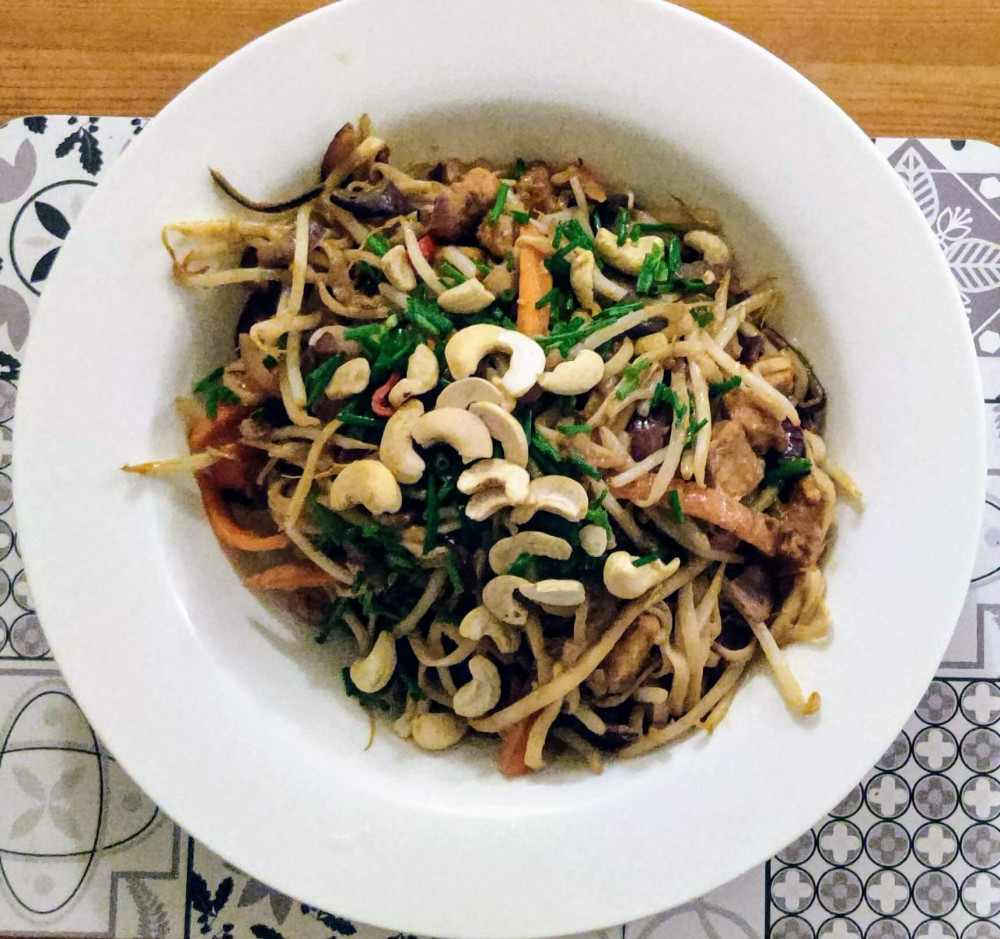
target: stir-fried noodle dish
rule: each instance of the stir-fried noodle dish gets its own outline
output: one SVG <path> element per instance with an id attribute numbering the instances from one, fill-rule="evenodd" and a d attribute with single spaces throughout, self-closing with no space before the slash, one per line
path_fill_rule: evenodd
<path id="1" fill-rule="evenodd" d="M 162 232 L 177 282 L 195 289 L 242 285 L 245 297 L 230 361 L 206 375 L 178 405 L 187 427 L 190 456 L 125 467 L 138 473 L 194 472 L 213 531 L 239 562 L 249 588 L 281 603 L 315 628 L 318 643 L 341 631 L 357 650 L 342 676 L 348 694 L 424 750 L 444 750 L 472 733 L 495 740 L 500 770 L 511 777 L 542 769 L 561 753 L 574 754 L 595 771 L 609 755 L 636 756 L 723 720 L 749 664 L 761 653 L 790 709 L 805 715 L 819 708 L 818 694 L 805 694 L 784 659 L 783 645 L 825 637 L 830 625 L 821 566 L 839 491 L 859 503 L 855 484 L 829 460 L 821 434 L 827 397 L 805 354 L 769 325 L 781 301 L 774 281 L 745 281 L 715 213 L 674 198 L 657 207 L 603 180 L 581 159 L 567 166 L 522 160 L 503 166 L 449 160 L 403 170 L 388 163 L 389 148 L 364 118 L 341 128 L 327 148 L 316 187 L 285 203 L 255 203 L 213 170 L 215 182 L 242 207 L 224 219 L 171 224 Z"/>

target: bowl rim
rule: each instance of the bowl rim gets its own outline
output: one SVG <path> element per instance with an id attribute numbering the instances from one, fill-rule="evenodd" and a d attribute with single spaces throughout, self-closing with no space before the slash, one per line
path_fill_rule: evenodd
<path id="1" fill-rule="evenodd" d="M 100 713 L 100 729 L 114 747 L 118 730 L 114 728 L 101 692 L 76 656 L 78 645 L 68 637 L 63 603 L 52 596 L 56 574 L 46 562 L 44 550 L 36 550 L 45 526 L 36 527 L 41 497 L 40 484 L 22 473 L 14 475 L 15 502 L 28 508 L 22 514 L 21 535 L 41 621 L 51 625 L 50 640 L 58 659 L 65 652 L 64 674 L 87 714 Z M 245 61 L 255 61 L 267 48 L 301 31 L 324 28 L 361 4 L 362 0 L 341 0 L 337 4 L 315 10 L 282 25 L 233 53 L 185 89 L 164 109 L 123 157 L 95 196 L 99 206 L 110 188 L 159 141 L 157 128 L 184 111 L 187 103 L 235 70 Z M 870 145 L 866 136 L 835 104 L 800 74 L 765 50 L 731 30 L 689 10 L 654 0 L 627 0 L 638 16 L 675 17 L 677 22 L 695 24 L 709 36 L 755 57 L 767 68 L 780 70 L 784 80 L 823 115 L 835 134 Z M 500 916 L 494 923 L 476 922 L 470 926 L 447 913 L 435 915 L 430 909 L 420 909 L 406 925 L 394 920 L 390 925 L 424 933 L 493 937 L 507 935 L 512 931 Z M 22 381 L 25 392 L 18 412 L 27 415 L 20 423 L 26 443 L 21 448 L 15 434 L 14 457 L 38 451 L 39 428 L 32 424 L 34 414 L 41 408 L 40 368 L 32 364 L 39 355 L 31 342 Z M 153 766 L 144 764 L 131 742 L 123 748 L 122 762 L 144 789 L 148 789 L 167 811 L 185 821 L 191 814 Z M 526 936 L 547 935 L 560 931 L 602 927 L 622 922 L 618 906 L 607 904 L 617 912 L 604 921 L 594 912 L 557 919 L 550 914 L 529 921 L 514 916 L 518 934 Z M 881 176 L 881 184 L 896 191 L 901 214 L 906 214 L 901 202 L 908 203 L 912 229 L 925 224 L 901 182 L 882 157 L 873 151 L 867 171 Z M 257 857 L 248 857 L 246 844 L 234 845 L 218 826 L 206 826 L 206 843 L 222 845 L 235 862 L 252 871 L 261 867 Z M 977 436 L 966 443 L 968 464 L 975 470 L 985 468 L 984 433 L 980 426 Z M 356 897 L 337 905 L 350 918 L 382 920 Z M 973 397 L 980 399 L 978 374 L 970 338 L 964 378 Z M 632 904 L 627 920 L 657 912 L 662 907 L 651 892 L 642 903 Z M 941 603 L 957 614 L 967 587 L 957 581 L 945 590 L 949 598 Z M 55 296 L 69 276 L 69 266 L 56 268 L 44 296 Z M 956 567 L 971 571 L 974 555 L 971 537 L 966 548 L 956 548 Z M 719 879 L 710 872 L 701 877 L 701 887 L 675 900 L 681 902 L 717 885 Z M 958 300 L 944 260 L 937 252 L 937 278 L 947 280 Z M 285 890 L 295 877 L 276 872 L 267 879 Z M 915 702 L 903 701 L 888 709 L 904 720 Z M 947 634 L 941 639 L 936 660 L 928 665 L 924 683 L 929 680 L 947 641 Z M 367 8 L 375 10 L 381 0 L 364 0 Z M 57 304 L 42 298 L 40 311 Z M 933 244 L 932 234 L 926 229 L 925 242 Z M 865 770 L 879 753 L 865 761 Z M 726 871 L 730 876 L 740 873 L 742 869 Z M 771 854 L 782 846 L 775 841 Z M 50 619 L 45 612 L 51 608 L 54 612 Z M 196 830 L 201 826 L 197 821 L 190 827 Z M 616 0 L 603 0 L 610 6 Z M 92 211 L 88 208 L 84 223 Z"/>

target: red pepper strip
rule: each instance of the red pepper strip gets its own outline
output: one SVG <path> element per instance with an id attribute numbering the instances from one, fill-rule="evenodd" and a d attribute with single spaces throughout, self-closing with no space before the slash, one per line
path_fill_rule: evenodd
<path id="1" fill-rule="evenodd" d="M 429 260 L 438 247 L 433 237 L 429 235 L 425 235 L 418 240 L 417 244 L 425 258 Z"/>
<path id="2" fill-rule="evenodd" d="M 211 526 L 217 538 L 224 544 L 240 550 L 254 552 L 276 550 L 288 547 L 289 540 L 286 534 L 262 535 L 243 528 L 237 524 L 224 500 L 218 487 L 200 473 L 196 473 L 196 477 L 201 493 L 203 504 Z"/>
<path id="3" fill-rule="evenodd" d="M 393 373 L 386 382 L 375 391 L 372 397 L 371 402 L 372 411 L 377 415 L 383 417 L 391 417 L 395 412 L 395 408 L 388 404 L 388 395 L 391 390 L 400 379 L 399 373 Z"/>
<path id="4" fill-rule="evenodd" d="M 499 768 L 502 774 L 510 778 L 526 775 L 531 771 L 524 761 L 529 735 L 533 725 L 541 713 L 540 709 L 501 733 L 501 744 L 497 753 Z"/>

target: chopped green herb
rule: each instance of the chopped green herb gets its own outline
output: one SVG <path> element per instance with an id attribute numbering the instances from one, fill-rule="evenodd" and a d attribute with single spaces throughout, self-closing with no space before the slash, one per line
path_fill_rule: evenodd
<path id="1" fill-rule="evenodd" d="M 509 304 L 513 302 L 516 296 L 516 291 L 512 288 L 508 288 L 499 292 L 496 297 L 497 301 L 504 304 Z"/>
<path id="2" fill-rule="evenodd" d="M 669 280 L 675 278 L 681 266 L 682 261 L 681 256 L 681 241 L 675 234 L 669 241 L 667 252 L 667 276 Z"/>
<path id="3" fill-rule="evenodd" d="M 514 256 L 513 251 L 508 251 L 506 255 L 505 260 L 506 266 L 509 271 L 513 271 L 515 268 L 515 260 Z"/>
<path id="4" fill-rule="evenodd" d="M 511 170 L 511 178 L 518 179 L 526 172 L 527 167 L 525 162 L 522 157 L 518 157 L 515 162 Z"/>
<path id="5" fill-rule="evenodd" d="M 603 227 L 600 215 L 600 211 L 596 208 L 592 212 L 590 218 L 592 229 L 596 232 Z"/>
<path id="6" fill-rule="evenodd" d="M 663 267 L 664 249 L 662 243 L 655 243 L 650 251 L 646 254 L 636 281 L 636 293 L 640 295 L 647 295 L 653 292 L 654 281 L 658 280 Z"/>
<path id="7" fill-rule="evenodd" d="M 344 361 L 343 356 L 335 355 L 324 361 L 304 377 L 304 382 L 306 393 L 306 406 L 311 407 L 319 400 L 336 371 Z"/>
<path id="8" fill-rule="evenodd" d="M 690 310 L 692 317 L 700 328 L 704 328 L 714 321 L 714 314 L 711 308 L 707 306 L 699 306 Z"/>
<path id="9" fill-rule="evenodd" d="M 479 274 L 486 276 L 492 272 L 493 268 L 477 258 L 471 258 Z"/>
<path id="10" fill-rule="evenodd" d="M 615 224 L 616 238 L 618 246 L 624 246 L 628 235 L 628 211 L 623 205 L 618 211 Z"/>
<path id="11" fill-rule="evenodd" d="M 619 383 L 615 393 L 618 400 L 624 400 L 637 389 L 642 372 L 652 365 L 652 360 L 642 357 L 624 368 L 621 381 Z"/>
<path id="12" fill-rule="evenodd" d="M 568 424 L 559 426 L 555 429 L 564 435 L 571 436 L 579 434 L 590 434 L 593 429 L 591 425 L 585 423 L 581 424 Z"/>
<path id="13" fill-rule="evenodd" d="M 389 241 L 378 232 L 373 232 L 366 240 L 364 246 L 373 253 L 381 257 L 385 255 L 390 249 Z"/>
<path id="14" fill-rule="evenodd" d="M 649 553 L 643 556 L 639 557 L 632 561 L 633 567 L 642 567 L 662 559 L 662 553 L 658 550 Z"/>
<path id="15" fill-rule="evenodd" d="M 494 205 L 487 216 L 488 225 L 495 226 L 502 212 L 507 199 L 510 187 L 507 183 L 501 182 L 498 189 Z"/>
<path id="16" fill-rule="evenodd" d="M 602 473 L 595 467 L 578 454 L 570 454 L 567 462 L 572 466 L 591 478 L 598 479 L 602 478 Z"/>
<path id="17" fill-rule="evenodd" d="M 513 576 L 522 577 L 526 577 L 531 571 L 534 560 L 534 556 L 528 553 L 520 553 L 517 557 L 511 564 L 506 573 Z"/>
<path id="18" fill-rule="evenodd" d="M 381 270 L 363 260 L 358 260 L 356 264 L 355 283 L 359 290 L 373 292 L 377 290 L 378 284 L 385 280 L 384 275 Z"/>
<path id="19" fill-rule="evenodd" d="M 574 317 L 567 322 L 557 323 L 548 336 L 539 337 L 535 340 L 547 351 L 553 348 L 558 348 L 564 357 L 568 356 L 573 346 L 619 319 L 628 313 L 640 309 L 644 304 L 640 301 L 618 304 L 608 308 L 595 316 L 589 324 L 581 317 Z"/>
<path id="20" fill-rule="evenodd" d="M 708 422 L 707 418 L 701 419 L 703 420 L 690 422 L 686 431 L 684 449 L 688 449 L 695 446 L 697 436 L 700 431 Z"/>
<path id="21" fill-rule="evenodd" d="M 269 369 L 274 367 L 277 363 L 277 360 L 274 356 L 268 355 L 262 359 L 262 364 L 265 369 Z"/>
<path id="22" fill-rule="evenodd" d="M 464 592 L 464 586 L 456 565 L 454 551 L 448 551 L 445 560 L 445 570 L 454 590 L 458 593 Z"/>
<path id="23" fill-rule="evenodd" d="M 602 528 L 610 535 L 611 529 L 607 510 L 603 508 L 603 504 L 610 490 L 604 489 L 591 504 L 585 516 L 585 521 L 590 524 L 594 524 Z"/>
<path id="24" fill-rule="evenodd" d="M 328 614 L 315 639 L 318 644 L 322 644 L 326 642 L 335 630 L 344 626 L 344 614 L 347 608 L 347 597 L 340 597 L 332 604 Z"/>
<path id="25" fill-rule="evenodd" d="M 439 497 L 436 475 L 433 471 L 427 474 L 427 498 L 425 518 L 425 535 L 422 548 L 424 555 L 428 554 L 436 547 L 439 521 Z"/>
<path id="26" fill-rule="evenodd" d="M 345 412 L 343 407 L 337 415 L 337 419 L 344 424 L 351 424 L 362 427 L 371 428 L 380 428 L 385 426 L 386 420 L 382 418 L 367 415 Z"/>
<path id="27" fill-rule="evenodd" d="M 528 223 L 530 220 L 530 213 L 514 210 L 510 214 L 516 223 L 523 225 Z"/>
<path id="28" fill-rule="evenodd" d="M 671 489 L 668 493 L 669 506 L 672 516 L 674 522 L 681 525 L 684 521 L 685 516 L 681 505 L 679 493 L 676 489 Z"/>
<path id="29" fill-rule="evenodd" d="M 675 288 L 687 293 L 701 292 L 705 290 L 707 285 L 702 279 L 687 279 L 679 277 L 675 277 L 672 283 Z"/>
<path id="30" fill-rule="evenodd" d="M 741 376 L 733 376 L 721 382 L 714 382 L 709 384 L 709 393 L 710 397 L 717 397 L 725 394 L 733 390 L 741 385 L 742 381 Z"/>
<path id="31" fill-rule="evenodd" d="M 440 278 L 446 287 L 453 287 L 466 281 L 467 277 L 459 269 L 449 262 L 446 261 L 441 263 L 440 268 L 442 277 Z"/>
<path id="32" fill-rule="evenodd" d="M 531 445 L 549 459 L 557 461 L 561 460 L 559 452 L 550 444 L 546 438 L 535 431 L 530 439 Z"/>
<path id="33" fill-rule="evenodd" d="M 657 222 L 653 223 L 645 222 L 638 222 L 633 227 L 638 230 L 640 234 L 646 234 L 666 232 L 675 232 L 679 230 L 678 226 L 670 223 Z"/>
<path id="34" fill-rule="evenodd" d="M 670 407 L 677 417 L 676 426 L 680 427 L 683 416 L 686 412 L 687 406 L 680 403 L 679 397 L 674 390 L 667 385 L 661 382 L 656 387 L 651 402 L 651 407 L 656 408 L 664 406 Z"/>
<path id="35" fill-rule="evenodd" d="M 223 384 L 222 379 L 224 368 L 220 367 L 211 372 L 193 386 L 193 393 L 205 394 L 206 398 L 205 405 L 205 411 L 208 417 L 214 420 L 217 415 L 218 405 L 222 403 L 231 404 L 239 404 L 240 399 L 234 392 Z"/>
<path id="36" fill-rule="evenodd" d="M 438 304 L 433 298 L 411 294 L 407 299 L 405 314 L 406 318 L 424 333 L 435 338 L 442 338 L 454 329 L 454 324 L 441 310 Z"/>
<path id="37" fill-rule="evenodd" d="M 782 458 L 775 467 L 765 472 L 762 482 L 763 486 L 770 486 L 808 474 L 811 470 L 812 464 L 808 458 Z"/>

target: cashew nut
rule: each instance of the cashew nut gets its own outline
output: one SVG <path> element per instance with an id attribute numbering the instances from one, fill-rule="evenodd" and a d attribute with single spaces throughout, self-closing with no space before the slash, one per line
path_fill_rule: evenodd
<path id="1" fill-rule="evenodd" d="M 598 312 L 599 306 L 594 299 L 594 293 L 596 262 L 593 253 L 581 248 L 576 248 L 569 254 L 570 266 L 570 272 L 569 276 L 570 284 L 581 305 L 590 312 Z"/>
<path id="2" fill-rule="evenodd" d="M 413 448 L 412 433 L 415 423 L 424 413 L 424 405 L 418 400 L 410 400 L 401 406 L 389 419 L 383 431 L 379 449 L 380 460 L 392 473 L 400 483 L 411 484 L 418 482 L 422 476 L 425 468 L 425 462 Z"/>
<path id="3" fill-rule="evenodd" d="M 442 310 L 454 314 L 470 314 L 478 312 L 484 309 L 494 301 L 495 297 L 482 283 L 475 279 L 469 279 L 444 291 L 438 298 L 438 303 Z"/>
<path id="4" fill-rule="evenodd" d="M 401 539 L 402 545 L 416 557 L 420 559 L 436 559 L 442 557 L 448 553 L 448 548 L 442 545 L 434 548 L 425 555 L 423 547 L 425 541 L 426 527 L 413 525 L 404 529 Z"/>
<path id="5" fill-rule="evenodd" d="M 438 408 L 419 417 L 415 422 L 412 429 L 412 439 L 418 444 L 425 447 L 440 443 L 447 443 L 458 452 L 465 464 L 477 459 L 485 459 L 491 457 L 493 452 L 492 439 L 483 421 L 470 412 L 455 408 Z"/>
<path id="6" fill-rule="evenodd" d="M 467 409 L 475 402 L 489 402 L 502 407 L 509 412 L 517 402 L 485 378 L 469 377 L 454 382 L 444 387 L 438 396 L 436 408 L 455 407 L 461 409 Z"/>
<path id="7" fill-rule="evenodd" d="M 364 459 L 347 464 L 333 480 L 329 493 L 329 505 L 335 511 L 343 511 L 355 505 L 362 505 L 373 514 L 398 512 L 402 505 L 402 494 L 396 478 L 388 468 L 377 460 Z"/>
<path id="8" fill-rule="evenodd" d="M 349 670 L 351 680 L 360 691 L 367 694 L 375 693 L 387 685 L 395 670 L 397 662 L 396 644 L 391 631 L 383 631 L 378 637 L 371 651 L 367 656 L 352 663 Z"/>
<path id="9" fill-rule="evenodd" d="M 511 396 L 518 397 L 527 393 L 535 384 L 545 367 L 545 354 L 541 346 L 528 336 L 490 324 L 477 324 L 458 331 L 448 340 L 444 355 L 454 379 L 462 379 L 473 375 L 484 357 L 491 352 L 506 352 L 510 354 L 508 369 L 499 381 L 501 385 Z"/>
<path id="10" fill-rule="evenodd" d="M 482 655 L 474 655 L 467 661 L 472 678 L 455 693 L 453 700 L 453 708 L 458 715 L 470 718 L 483 716 L 495 707 L 499 701 L 501 692 L 501 679 L 496 665 L 489 659 Z"/>
<path id="11" fill-rule="evenodd" d="M 500 621 L 515 626 L 522 626 L 527 622 L 528 609 L 519 602 L 514 593 L 520 588 L 531 584 L 524 578 L 505 574 L 488 581 L 483 589 L 482 600 L 488 611 Z"/>
<path id="12" fill-rule="evenodd" d="M 393 407 L 397 408 L 412 397 L 424 394 L 435 387 L 439 378 L 439 368 L 438 361 L 432 350 L 426 344 L 420 344 L 409 357 L 406 376 L 391 389 L 388 395 L 388 401 Z"/>
<path id="13" fill-rule="evenodd" d="M 422 749 L 436 751 L 447 749 L 459 742 L 469 727 L 463 719 L 449 712 L 432 712 L 417 715 L 412 722 L 411 735 L 414 742 Z"/>
<path id="14" fill-rule="evenodd" d="M 540 531 L 523 531 L 495 542 L 489 552 L 489 565 L 496 574 L 505 574 L 520 554 L 545 557 L 557 560 L 568 560 L 572 553 L 572 546 L 564 539 Z"/>
<path id="15" fill-rule="evenodd" d="M 530 520 L 537 511 L 547 511 L 561 516 L 573 522 L 580 522 L 586 514 L 589 505 L 586 491 L 578 481 L 566 476 L 553 475 L 533 479 L 529 488 L 528 502 L 512 510 L 511 521 L 519 526 Z"/>
<path id="16" fill-rule="evenodd" d="M 405 245 L 396 245 L 388 250 L 381 260 L 381 268 L 390 284 L 398 290 L 407 293 L 413 290 L 416 285 L 416 276 L 409 262 Z"/>
<path id="17" fill-rule="evenodd" d="M 562 608 L 572 608 L 580 605 L 585 599 L 585 591 L 582 583 L 575 580 L 549 579 L 521 587 L 518 592 L 521 596 L 530 601 L 541 604 L 545 607 Z"/>
<path id="18" fill-rule="evenodd" d="M 730 251 L 723 239 L 711 232 L 703 230 L 691 230 L 684 234 L 683 240 L 685 244 L 701 253 L 705 261 L 711 264 L 726 265 L 730 260 Z"/>
<path id="19" fill-rule="evenodd" d="M 595 247 L 603 259 L 613 267 L 627 274 L 634 276 L 639 274 L 646 256 L 658 244 L 662 250 L 664 244 L 663 239 L 656 235 L 642 236 L 635 243 L 628 239 L 623 245 L 618 245 L 617 238 L 614 232 L 606 228 L 602 228 L 597 231 L 595 238 Z"/>
<path id="20" fill-rule="evenodd" d="M 538 379 L 538 384 L 547 391 L 562 395 L 576 395 L 585 393 L 595 387 L 603 378 L 605 364 L 603 358 L 594 350 L 581 350 L 572 359 L 560 363 L 550 372 L 543 373 Z"/>
<path id="21" fill-rule="evenodd" d="M 366 388 L 370 379 L 370 366 L 366 358 L 358 357 L 347 361 L 336 370 L 326 387 L 325 393 L 328 398 L 335 399 L 345 398 L 361 392 Z"/>
<path id="22" fill-rule="evenodd" d="M 604 554 L 608 546 L 608 533 L 604 528 L 598 525 L 592 524 L 586 526 L 581 530 L 579 535 L 581 547 L 590 557 L 598 557 Z"/>
<path id="23" fill-rule="evenodd" d="M 479 606 L 470 611 L 463 619 L 459 627 L 459 632 L 462 637 L 478 641 L 486 637 L 492 640 L 501 654 L 509 654 L 514 652 L 518 649 L 521 639 L 521 633 L 512 627 L 493 616 L 485 606 Z"/>
<path id="24" fill-rule="evenodd" d="M 526 469 L 502 459 L 486 459 L 481 460 L 462 472 L 457 481 L 457 489 L 464 494 L 478 493 L 484 490 L 501 488 L 510 505 L 522 504 L 528 498 L 530 477 Z"/>
<path id="25" fill-rule="evenodd" d="M 637 558 L 625 551 L 617 551 L 609 555 L 603 568 L 603 581 L 609 593 L 621 599 L 635 599 L 657 584 L 665 580 L 678 570 L 681 561 L 676 557 L 666 564 L 660 560 L 638 567 L 632 563 Z"/>
<path id="26" fill-rule="evenodd" d="M 471 496 L 465 508 L 465 516 L 475 521 L 483 521 L 502 509 L 509 508 L 512 504 L 504 490 L 499 488 L 491 488 L 479 492 Z"/>
<path id="27" fill-rule="evenodd" d="M 473 403 L 468 410 L 481 419 L 494 439 L 500 443 L 506 460 L 520 467 L 526 467 L 529 453 L 526 435 L 522 424 L 499 405 L 486 401 Z"/>

